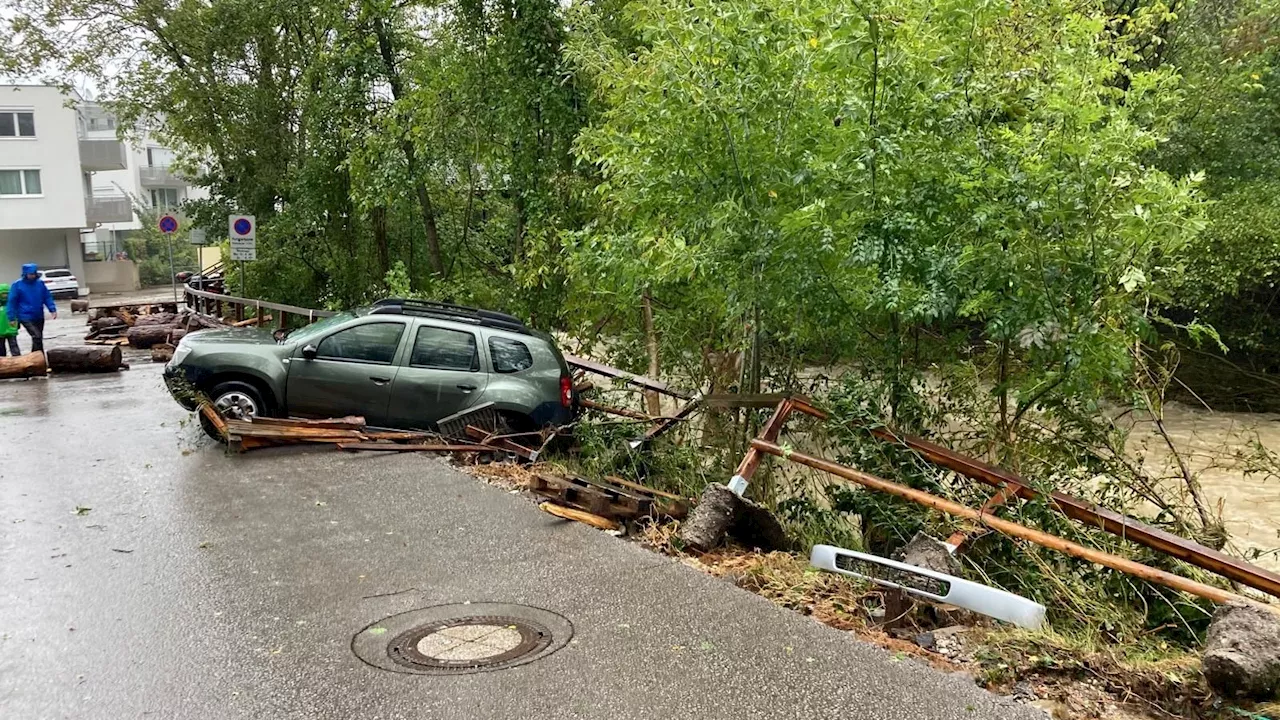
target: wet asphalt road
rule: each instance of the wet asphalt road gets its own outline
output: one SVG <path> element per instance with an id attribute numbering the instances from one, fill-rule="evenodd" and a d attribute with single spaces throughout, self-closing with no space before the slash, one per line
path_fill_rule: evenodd
<path id="1" fill-rule="evenodd" d="M 209 441 L 162 389 L 159 366 L 136 360 L 132 370 L 118 374 L 0 382 L 0 717 L 6 720 L 160 718 L 364 719 L 433 718 L 797 718 L 959 719 L 1044 717 L 979 690 L 962 676 L 948 676 L 891 655 L 631 543 L 542 514 L 528 499 L 464 475 L 437 459 L 419 455 L 355 456 L 324 449 L 289 449 L 230 456 Z M 471 601 L 523 603 L 555 611 L 572 621 L 576 632 L 566 648 L 530 664 L 498 672 L 446 677 L 394 674 L 365 665 L 351 650 L 352 635 L 381 618 L 422 607 Z M 63 317 L 48 329 L 56 344 L 78 342 L 83 319 Z"/>

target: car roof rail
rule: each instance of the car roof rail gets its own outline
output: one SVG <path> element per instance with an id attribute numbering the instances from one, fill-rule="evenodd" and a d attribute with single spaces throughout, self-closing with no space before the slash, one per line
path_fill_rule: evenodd
<path id="1" fill-rule="evenodd" d="M 389 298 L 375 302 L 371 311 L 374 314 L 401 314 L 431 317 L 472 323 L 526 334 L 530 333 L 529 328 L 518 318 L 508 314 L 448 303 L 398 298 Z"/>

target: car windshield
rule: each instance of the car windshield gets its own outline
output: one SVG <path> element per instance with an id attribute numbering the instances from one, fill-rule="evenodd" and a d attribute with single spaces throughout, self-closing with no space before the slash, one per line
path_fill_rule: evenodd
<path id="1" fill-rule="evenodd" d="M 306 326 L 292 330 L 285 337 L 290 340 L 304 342 L 318 336 L 334 326 L 356 317 L 352 312 L 340 312 L 339 313 Z"/>

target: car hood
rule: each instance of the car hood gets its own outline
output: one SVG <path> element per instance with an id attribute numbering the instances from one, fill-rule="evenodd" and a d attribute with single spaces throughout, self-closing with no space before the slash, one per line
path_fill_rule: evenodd
<path id="1" fill-rule="evenodd" d="M 211 329 L 191 333 L 183 338 L 183 343 L 190 345 L 224 345 L 239 344 L 262 345 L 277 345 L 270 331 L 247 327 L 245 328 Z"/>

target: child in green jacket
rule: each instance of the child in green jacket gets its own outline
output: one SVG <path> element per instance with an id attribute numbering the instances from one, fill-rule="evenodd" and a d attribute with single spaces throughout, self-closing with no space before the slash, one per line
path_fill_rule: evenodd
<path id="1" fill-rule="evenodd" d="M 6 308 L 9 290 L 9 284 L 0 283 L 0 356 L 6 356 L 6 347 L 9 354 L 16 356 L 21 354 L 17 339 L 18 331 L 16 322 L 11 322 L 7 315 Z"/>

